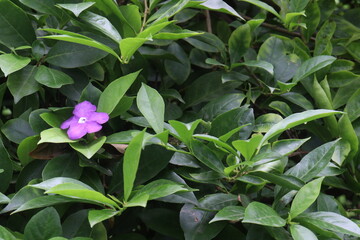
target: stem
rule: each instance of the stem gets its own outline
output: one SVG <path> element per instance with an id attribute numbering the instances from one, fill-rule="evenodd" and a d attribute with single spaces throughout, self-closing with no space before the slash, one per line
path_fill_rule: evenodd
<path id="1" fill-rule="evenodd" d="M 209 10 L 205 10 L 205 14 L 206 20 L 207 31 L 210 33 L 212 33 L 212 29 L 211 18 Z"/>
<path id="2" fill-rule="evenodd" d="M 293 36 L 303 38 L 302 34 L 298 32 L 292 32 L 284 28 L 280 27 L 279 26 L 267 23 L 265 23 L 265 22 L 261 24 L 262 26 L 279 32 L 287 34 Z M 245 15 L 241 16 L 246 20 L 252 20 L 252 18 L 248 16 L 243 16 Z M 315 37 L 311 37 L 310 40 L 315 41 Z"/>
<path id="3" fill-rule="evenodd" d="M 142 32 L 146 24 L 147 18 L 148 12 L 149 14 L 149 9 L 148 5 L 147 0 L 144 0 L 144 13 L 142 25 L 140 31 L 141 32 Z"/>

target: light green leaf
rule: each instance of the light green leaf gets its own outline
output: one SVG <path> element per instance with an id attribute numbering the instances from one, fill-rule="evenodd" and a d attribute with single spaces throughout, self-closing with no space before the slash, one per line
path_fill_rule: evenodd
<path id="1" fill-rule="evenodd" d="M 322 55 L 321 56 L 317 56 L 309 59 L 304 62 L 297 70 L 293 78 L 293 82 L 298 82 L 314 73 L 319 70 L 333 63 L 336 59 L 336 58 L 332 56 Z"/>
<path id="2" fill-rule="evenodd" d="M 54 143 L 67 143 L 76 142 L 76 141 L 69 139 L 69 138 L 64 130 L 62 130 L 59 128 L 52 128 L 45 130 L 40 133 L 40 140 L 38 143 L 38 144 L 47 142 Z"/>
<path id="3" fill-rule="evenodd" d="M 92 227 L 98 223 L 99 223 L 112 217 L 118 214 L 120 212 L 110 209 L 103 209 L 99 210 L 90 210 L 88 214 L 88 219 L 91 227 Z"/>
<path id="4" fill-rule="evenodd" d="M 106 140 L 106 137 L 104 136 L 101 137 L 96 139 L 90 142 L 91 143 L 83 144 L 83 142 L 74 142 L 70 143 L 70 146 L 77 151 L 81 153 L 86 157 L 89 159 L 96 154 L 96 152 L 100 150 L 101 146 L 102 147 Z"/>
<path id="5" fill-rule="evenodd" d="M 255 152 L 257 148 L 263 137 L 261 134 L 258 134 L 253 136 L 248 140 L 237 140 L 232 142 L 232 144 L 244 157 L 247 161 L 249 161 Z"/>
<path id="6" fill-rule="evenodd" d="M 258 60 L 249 60 L 251 61 L 246 61 L 242 63 L 235 63 L 231 65 L 231 67 L 232 69 L 236 67 L 241 66 L 255 67 L 263 69 L 272 75 L 274 75 L 274 66 L 270 63 L 266 61 Z"/>
<path id="7" fill-rule="evenodd" d="M 140 72 L 141 71 L 138 71 L 121 77 L 113 81 L 108 85 L 100 96 L 97 111 L 100 112 L 105 112 L 109 114 L 111 114 L 125 94 L 126 92 L 134 82 L 138 76 Z"/>
<path id="8" fill-rule="evenodd" d="M 164 126 L 164 122 L 165 104 L 160 94 L 154 89 L 150 87 L 143 83 L 137 95 L 137 105 L 140 111 L 157 134 L 163 132 Z"/>
<path id="9" fill-rule="evenodd" d="M 324 180 L 324 177 L 317 179 L 310 182 L 303 186 L 298 192 L 295 196 L 292 203 L 289 215 L 289 218 L 292 219 L 294 218 L 303 212 L 313 204 L 319 195 L 320 193 L 322 181 Z"/>
<path id="10" fill-rule="evenodd" d="M 229 45 L 230 62 L 233 64 L 239 61 L 245 54 L 249 48 L 251 43 L 251 30 L 249 24 L 245 24 L 240 26 L 234 31 L 233 31 L 229 39 L 228 45 Z"/>
<path id="11" fill-rule="evenodd" d="M 126 202 L 130 195 L 133 188 L 140 159 L 141 152 L 144 139 L 145 131 L 141 131 L 143 132 L 138 133 L 131 141 L 125 152 L 124 156 L 123 165 L 124 190 L 124 199 Z"/>
<path id="12" fill-rule="evenodd" d="M 285 226 L 286 222 L 284 219 L 280 217 L 274 209 L 262 203 L 258 202 L 252 202 L 246 207 L 245 211 L 243 223 L 250 223 L 273 227 L 281 227 Z"/>
<path id="13" fill-rule="evenodd" d="M 96 3 L 94 2 L 84 2 L 82 3 L 77 3 L 61 4 L 57 4 L 57 6 L 59 6 L 70 11 L 77 17 L 85 10 L 89 8 Z"/>
<path id="14" fill-rule="evenodd" d="M 17 71 L 23 68 L 30 63 L 31 59 L 26 57 L 19 56 L 14 54 L 2 54 L 4 55 L 0 55 L 0 68 L 4 74 L 5 77 L 12 73 Z"/>
<path id="15" fill-rule="evenodd" d="M 73 183 L 62 183 L 51 188 L 44 193 L 51 194 L 57 194 L 68 197 L 77 199 L 81 199 L 102 205 L 103 204 L 112 208 L 118 207 L 117 203 L 101 194 L 101 193 L 93 190 L 89 190 L 89 189 L 81 185 Z"/>
<path id="16" fill-rule="evenodd" d="M 51 88 L 59 88 L 64 85 L 74 83 L 73 79 L 68 75 L 61 71 L 55 69 L 49 68 L 43 65 L 39 67 L 35 75 L 35 77 L 36 81 L 43 85 L 44 85 Z"/>
<path id="17" fill-rule="evenodd" d="M 147 41 L 152 40 L 149 38 L 145 38 L 131 37 L 133 38 L 128 38 L 122 39 L 119 43 L 119 45 L 121 53 L 121 59 L 124 63 L 128 63 L 135 52 Z"/>
<path id="18" fill-rule="evenodd" d="M 360 237 L 360 229 L 358 225 L 353 222 L 349 219 L 339 214 L 331 212 L 327 212 L 320 211 L 316 212 L 308 213 L 301 214 L 301 215 L 297 217 L 295 221 L 302 223 L 310 224 L 315 226 L 319 228 L 326 229 L 336 232 L 342 233 L 358 237 Z"/>
<path id="19" fill-rule="evenodd" d="M 274 8 L 269 5 L 268 4 L 258 0 L 241 0 L 252 4 L 253 4 L 271 13 L 280 19 L 282 19 L 280 15 L 276 12 Z"/>
<path id="20" fill-rule="evenodd" d="M 30 185 L 31 187 L 40 189 L 44 190 L 48 190 L 58 185 L 66 183 L 71 183 L 77 185 L 79 185 L 89 190 L 93 190 L 94 189 L 78 180 L 72 178 L 62 177 L 54 177 L 56 178 L 49 179 L 40 183 L 36 184 Z"/>
<path id="21" fill-rule="evenodd" d="M 325 117 L 340 113 L 342 112 L 336 111 L 321 109 L 317 110 L 310 110 L 299 113 L 296 113 L 291 115 L 274 125 L 265 135 L 261 141 L 259 145 L 260 148 L 266 141 L 279 134 L 290 128 L 292 128 L 299 125 L 316 119 Z"/>
<path id="22" fill-rule="evenodd" d="M 152 22 L 152 21 L 156 22 L 161 20 L 165 18 L 169 18 L 174 15 L 178 12 L 183 9 L 190 0 L 171 0 L 165 4 L 157 11 L 148 19 L 148 22 Z"/>
<path id="23" fill-rule="evenodd" d="M 292 224 L 294 225 L 290 225 L 290 231 L 292 236 L 294 240 L 318 240 L 318 239 L 314 233 L 312 231 L 305 227 L 298 224 Z"/>
<path id="24" fill-rule="evenodd" d="M 2 226 L 0 226 L 0 239 L 7 240 L 18 240 L 18 238 L 17 238 L 9 231 L 4 227 Z"/>
<path id="25" fill-rule="evenodd" d="M 223 220 L 230 221 L 238 221 L 243 219 L 244 218 L 245 208 L 240 206 L 227 206 L 219 211 L 209 223 L 212 223 L 218 221 L 225 221 Z"/>

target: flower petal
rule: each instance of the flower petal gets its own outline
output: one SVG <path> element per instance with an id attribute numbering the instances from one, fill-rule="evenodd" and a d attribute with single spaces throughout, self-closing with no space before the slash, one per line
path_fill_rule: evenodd
<path id="1" fill-rule="evenodd" d="M 79 139 L 86 135 L 87 133 L 87 124 L 72 124 L 67 132 L 68 135 L 70 139 L 74 140 Z"/>
<path id="2" fill-rule="evenodd" d="M 96 111 L 96 106 L 92 104 L 88 101 L 83 101 L 75 106 L 75 108 L 73 112 L 74 115 L 80 118 L 81 117 L 86 117 L 86 118 L 90 116 L 90 114 Z"/>
<path id="3" fill-rule="evenodd" d="M 88 120 L 91 121 L 95 121 L 100 124 L 102 124 L 108 121 L 109 119 L 109 115 L 107 113 L 101 112 L 94 112 L 89 116 Z"/>
<path id="4" fill-rule="evenodd" d="M 73 116 L 71 117 L 62 123 L 60 127 L 61 129 L 65 129 L 69 128 L 72 124 L 76 124 L 77 123 L 79 118 L 75 117 L 77 116 Z"/>
<path id="5" fill-rule="evenodd" d="M 85 124 L 83 124 L 87 126 L 86 127 L 88 133 L 92 133 L 100 131 L 102 128 L 102 126 L 96 122 L 94 121 L 89 121 Z"/>

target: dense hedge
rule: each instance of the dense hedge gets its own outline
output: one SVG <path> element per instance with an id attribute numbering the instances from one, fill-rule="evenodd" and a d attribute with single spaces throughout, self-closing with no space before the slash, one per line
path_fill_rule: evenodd
<path id="1" fill-rule="evenodd" d="M 307 240 L 358 239 L 360 235 L 358 223 L 360 180 L 359 164 L 360 112 L 360 29 L 358 1 L 313 0 L 244 0 L 236 1 L 208 0 L 134 0 L 128 1 L 94 0 L 0 0 L 0 102 L 2 106 L 0 149 L 0 239 L 51 240 L 104 240 L 183 239 L 188 240 L 233 239 L 256 240 Z"/>

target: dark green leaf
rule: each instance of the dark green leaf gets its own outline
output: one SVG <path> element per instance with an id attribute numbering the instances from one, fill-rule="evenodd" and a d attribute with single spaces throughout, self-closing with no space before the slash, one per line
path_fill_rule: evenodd
<path id="1" fill-rule="evenodd" d="M 64 85 L 74 83 L 73 79 L 69 76 L 63 72 L 59 71 L 55 69 L 49 68 L 43 65 L 37 69 L 35 76 L 34 76 L 37 82 L 48 87 L 53 88 L 59 88 Z"/>
<path id="2" fill-rule="evenodd" d="M 247 223 L 259 224 L 259 225 L 275 227 L 281 227 L 285 226 L 286 222 L 286 221 L 277 214 L 277 212 L 270 207 L 262 203 L 258 202 L 251 202 L 246 208 L 245 210 L 244 219 L 242 222 Z"/>

